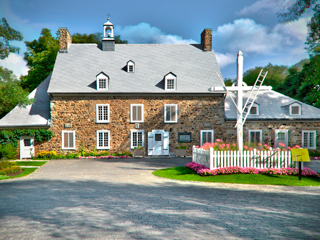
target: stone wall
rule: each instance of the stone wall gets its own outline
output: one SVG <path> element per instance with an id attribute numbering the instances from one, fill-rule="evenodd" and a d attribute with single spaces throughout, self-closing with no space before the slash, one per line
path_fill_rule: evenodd
<path id="1" fill-rule="evenodd" d="M 279 129 L 284 130 L 288 130 L 289 134 L 288 138 L 289 142 L 288 141 L 289 146 L 302 145 L 302 130 L 316 130 L 318 135 L 320 131 L 320 122 L 310 121 L 300 122 L 302 121 L 250 121 L 246 120 L 243 130 L 244 142 L 249 142 L 249 135 L 248 137 L 249 130 L 262 130 L 263 143 L 269 143 L 271 139 L 274 143 L 275 135 L 275 130 Z M 226 130 L 223 135 L 223 139 L 232 142 L 237 142 L 237 133 L 235 127 L 236 121 L 225 121 Z M 317 135 L 317 149 L 320 145 L 320 139 Z"/>
<path id="2" fill-rule="evenodd" d="M 160 96 L 138 97 L 118 97 L 114 96 L 106 97 L 53 97 L 51 100 L 51 130 L 54 136 L 51 140 L 36 147 L 36 151 L 55 151 L 58 153 L 72 151 L 70 150 L 61 150 L 61 130 L 68 130 L 76 132 L 76 147 L 75 152 L 79 152 L 82 143 L 87 150 L 93 151 L 96 146 L 96 130 L 110 130 L 111 139 L 109 153 L 117 152 L 130 151 L 130 130 L 135 128 L 135 124 L 130 122 L 130 104 L 144 104 L 144 123 L 139 123 L 139 129 L 145 130 L 145 149 L 147 146 L 147 133 L 155 129 L 169 131 L 170 152 L 174 152 L 175 147 L 179 146 L 178 137 L 179 132 L 192 132 L 192 142 L 183 144 L 188 146 L 188 155 L 191 155 L 192 145 L 200 145 L 200 130 L 207 129 L 213 129 L 217 137 L 222 136 L 225 131 L 224 122 L 224 97 L 196 97 Z M 164 104 L 178 104 L 178 123 L 164 123 Z M 110 108 L 110 123 L 96 123 L 96 104 L 109 104 Z M 71 128 L 65 128 L 65 124 L 71 124 Z"/>

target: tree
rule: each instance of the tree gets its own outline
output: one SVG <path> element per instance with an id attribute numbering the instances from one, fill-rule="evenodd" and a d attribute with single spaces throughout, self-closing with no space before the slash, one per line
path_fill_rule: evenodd
<path id="1" fill-rule="evenodd" d="M 24 89 L 31 91 L 37 87 L 48 75 L 52 72 L 57 54 L 59 50 L 59 40 L 51 35 L 51 31 L 45 27 L 41 32 L 41 34 L 38 40 L 34 40 L 30 42 L 26 41 L 25 43 L 27 47 L 27 52 L 25 52 L 24 58 L 27 62 L 30 69 L 27 76 L 22 76 L 21 79 L 22 83 L 21 84 Z"/>
<path id="2" fill-rule="evenodd" d="M 20 82 L 17 78 L 13 73 L 12 71 L 2 67 L 0 67 L 0 80 L 1 78 L 0 85 L 0 119 L 4 116 L 10 111 L 17 105 L 24 107 L 32 103 L 34 99 L 29 99 L 28 96 L 29 93 L 21 87 Z"/>
<path id="3" fill-rule="evenodd" d="M 314 6 L 316 7 L 320 5 L 320 4 L 317 4 L 317 0 L 295 0 L 293 1 L 288 1 L 281 5 L 281 8 L 284 9 L 284 12 L 280 13 L 277 14 L 280 21 L 283 22 L 291 22 L 297 20 L 301 17 L 302 14 L 306 12 L 306 10 L 310 9 Z"/>
<path id="4" fill-rule="evenodd" d="M 88 34 L 90 35 L 84 34 L 76 33 L 72 35 L 72 43 L 94 43 L 101 44 L 102 42 L 103 37 L 102 33 L 96 32 L 98 33 Z M 118 35 L 114 37 L 115 41 L 115 43 L 120 44 L 126 44 L 129 42 L 126 40 L 121 40 L 121 39 L 120 35 Z"/>
<path id="5" fill-rule="evenodd" d="M 315 12 L 315 13 L 308 24 L 307 23 L 308 29 L 308 35 L 306 43 L 305 44 L 309 45 L 306 48 L 308 52 L 310 57 L 312 57 L 320 53 L 320 5 L 315 5 L 317 6 L 313 9 Z"/>
<path id="6" fill-rule="evenodd" d="M 245 72 L 243 76 L 243 80 L 247 85 L 252 86 L 253 86 L 262 68 L 263 70 L 264 68 L 263 72 L 268 71 L 268 73 L 264 81 L 263 85 L 266 85 L 271 86 L 275 89 L 279 87 L 284 81 L 286 77 L 288 74 L 288 67 L 286 66 L 282 66 L 272 65 L 270 62 L 267 66 L 263 67 L 257 67 L 253 69 L 250 69 Z"/>
<path id="7" fill-rule="evenodd" d="M 10 46 L 9 40 L 10 41 L 14 40 L 21 41 L 23 38 L 21 34 L 21 33 L 11 28 L 5 18 L 2 18 L 0 26 L 0 59 L 5 59 L 10 53 L 14 53 L 19 52 L 19 48 L 18 47 Z"/>

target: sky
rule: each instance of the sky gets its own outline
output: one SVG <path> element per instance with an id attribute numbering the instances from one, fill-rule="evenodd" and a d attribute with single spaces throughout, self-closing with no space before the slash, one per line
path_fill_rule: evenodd
<path id="1" fill-rule="evenodd" d="M 212 28 L 213 36 L 212 44 L 222 73 L 223 78 L 235 78 L 237 53 L 242 50 L 244 57 L 244 71 L 259 66 L 265 66 L 269 64 L 290 66 L 309 56 L 304 48 L 308 30 L 306 25 L 312 15 L 310 11 L 305 13 L 299 20 L 288 24 L 279 23 L 277 13 L 281 11 L 283 3 L 291 0 L 201 0 L 193 1 L 171 0 L 152 1 L 148 0 L 124 0 L 120 1 L 110 0 L 56 0 L 52 1 L 46 0 L 0 0 L 0 18 L 4 17 L 12 28 L 21 32 L 24 38 L 22 42 L 12 41 L 11 45 L 21 47 L 20 54 L 11 54 L 4 60 L 0 60 L 0 65 L 12 70 L 17 76 L 26 75 L 29 69 L 23 59 L 23 53 L 27 50 L 24 41 L 31 41 L 40 37 L 41 28 L 49 28 L 54 37 L 59 27 L 67 27 L 71 35 L 75 33 L 89 34 L 103 31 L 103 23 L 107 22 L 108 15 L 115 27 L 114 33 L 132 44 L 139 43 L 178 44 L 200 43 L 200 35 L 204 28 Z"/>

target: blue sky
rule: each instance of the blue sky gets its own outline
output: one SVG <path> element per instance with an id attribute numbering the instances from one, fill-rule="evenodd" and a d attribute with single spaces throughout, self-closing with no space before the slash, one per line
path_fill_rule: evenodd
<path id="1" fill-rule="evenodd" d="M 280 65 L 292 65 L 304 58 L 308 57 L 304 49 L 307 32 L 306 22 L 310 19 L 311 13 L 306 13 L 299 21 L 288 24 L 279 23 L 276 15 L 281 9 L 279 4 L 290 0 L 204 0 L 193 1 L 171 0 L 154 1 L 146 0 L 124 0 L 120 1 L 100 0 L 85 1 L 57 0 L 53 1 L 43 0 L 0 0 L 0 17 L 6 18 L 10 26 L 22 33 L 25 41 L 31 41 L 38 38 L 42 28 L 49 28 L 54 36 L 59 27 L 67 27 L 71 35 L 78 32 L 89 34 L 103 31 L 103 25 L 110 13 L 110 21 L 115 25 L 115 35 L 119 35 L 131 43 L 149 43 L 172 44 L 200 42 L 200 35 L 204 28 L 212 28 L 213 34 L 213 48 L 215 52 L 224 78 L 236 76 L 236 59 L 238 51 L 242 51 L 244 55 L 244 71 L 257 66 L 263 66 L 269 63 Z M 12 45 L 21 47 L 20 54 L 11 54 L 6 60 L 0 60 L 0 65 L 11 69 L 18 76 L 27 74 L 28 69 L 23 59 L 23 54 L 26 49 L 24 42 L 12 42 Z"/>

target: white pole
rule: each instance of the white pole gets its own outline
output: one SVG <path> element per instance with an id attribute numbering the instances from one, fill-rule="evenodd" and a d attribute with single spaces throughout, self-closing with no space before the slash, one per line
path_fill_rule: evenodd
<path id="1" fill-rule="evenodd" d="M 237 94 L 237 105 L 240 110 L 242 110 L 243 106 L 243 92 L 242 88 L 243 80 L 243 55 L 241 51 L 239 51 L 237 61 L 237 85 L 238 89 Z M 241 152 L 243 149 L 243 127 L 242 114 L 238 113 L 237 116 L 238 120 L 237 129 L 237 142 L 238 148 Z"/>

